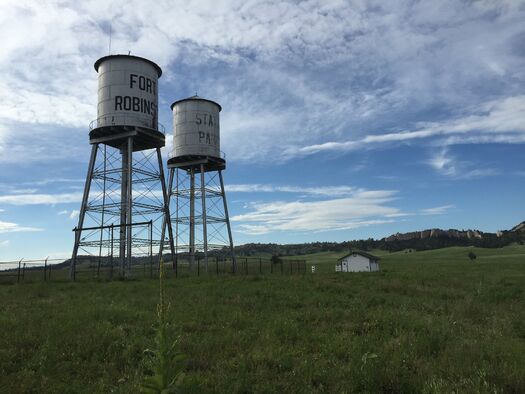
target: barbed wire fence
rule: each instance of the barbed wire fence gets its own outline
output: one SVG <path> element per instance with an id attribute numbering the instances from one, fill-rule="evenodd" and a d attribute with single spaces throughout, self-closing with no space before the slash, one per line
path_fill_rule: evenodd
<path id="1" fill-rule="evenodd" d="M 307 260 L 293 259 L 276 259 L 253 257 L 237 257 L 237 265 L 233 264 L 232 259 L 219 256 L 209 256 L 206 265 L 204 257 L 196 256 L 196 264 L 190 265 L 188 256 L 177 256 L 177 262 L 175 266 L 168 256 L 164 256 L 165 273 L 170 277 L 204 277 L 229 275 L 242 276 L 265 275 L 294 275 L 307 273 Z M 47 258 L 27 260 L 23 258 L 18 260 L 0 261 L 0 283 L 11 283 L 59 281 L 69 281 L 70 259 Z M 79 280 L 112 280 L 121 278 L 118 265 L 109 260 L 101 262 L 89 256 L 79 256 L 76 271 Z M 136 258 L 132 265 L 131 276 L 127 279 L 158 278 L 159 266 L 159 257 Z"/>

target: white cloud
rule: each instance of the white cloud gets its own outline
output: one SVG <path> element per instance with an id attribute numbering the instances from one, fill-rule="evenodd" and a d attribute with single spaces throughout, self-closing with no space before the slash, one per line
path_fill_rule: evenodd
<path id="1" fill-rule="evenodd" d="M 476 113 L 467 115 L 459 118 L 440 122 L 421 123 L 419 129 L 383 134 L 368 135 L 360 139 L 340 142 L 336 141 L 301 147 L 288 147 L 284 153 L 289 157 L 307 155 L 320 152 L 333 151 L 343 152 L 366 148 L 372 148 L 391 143 L 404 143 L 412 141 L 453 135 L 439 141 L 438 146 L 471 143 L 525 143 L 525 96 L 518 96 L 508 98 L 502 101 L 498 100 L 485 103 L 479 108 L 473 109 Z"/>
<path id="2" fill-rule="evenodd" d="M 448 146 L 440 150 L 429 159 L 428 164 L 437 171 L 441 175 L 455 179 L 461 179 L 465 180 L 474 179 L 498 175 L 499 171 L 492 168 L 473 168 L 475 165 L 466 161 L 457 160 L 450 152 Z"/>
<path id="3" fill-rule="evenodd" d="M 15 223 L 0 221 L 0 233 L 24 232 L 27 232 L 42 231 L 42 229 L 33 227 L 25 227 Z"/>
<path id="4" fill-rule="evenodd" d="M 227 192 L 245 192 L 254 193 L 269 192 L 273 193 L 277 192 L 290 193 L 298 193 L 310 195 L 329 196 L 335 196 L 335 197 L 348 195 L 356 192 L 356 188 L 349 186 L 333 186 L 305 187 L 285 185 L 257 184 L 230 184 L 225 186 Z"/>
<path id="5" fill-rule="evenodd" d="M 448 149 L 444 148 L 437 153 L 429 160 L 428 164 L 433 168 L 439 172 L 444 175 L 449 175 L 454 176 L 457 172 L 456 168 L 455 161 L 449 154 Z"/>
<path id="6" fill-rule="evenodd" d="M 0 247 L 6 247 L 10 245 L 10 241 L 8 240 L 3 240 L 5 241 L 0 241 Z"/>
<path id="7" fill-rule="evenodd" d="M 74 219 L 78 218 L 80 211 L 76 210 L 72 210 L 69 216 L 70 219 Z"/>
<path id="8" fill-rule="evenodd" d="M 237 227 L 238 231 L 250 234 L 261 234 L 284 231 L 300 232 L 311 231 L 347 230 L 372 225 L 392 222 L 392 217 L 401 216 L 402 212 L 398 209 L 385 204 L 394 199 L 395 192 L 378 190 L 379 191 L 359 191 L 350 197 L 318 201 L 295 201 L 291 202 L 279 201 L 267 203 L 254 203 L 251 207 L 251 212 L 234 216 L 231 221 L 241 222 Z"/>
<path id="9" fill-rule="evenodd" d="M 24 182 L 24 184 L 39 186 L 44 186 L 52 184 L 77 184 L 74 186 L 76 186 L 85 182 L 85 179 L 79 179 L 81 178 L 76 179 L 68 178 L 50 178 L 46 179 L 43 179 L 33 180 L 29 182 Z"/>
<path id="10" fill-rule="evenodd" d="M 65 210 L 63 210 L 59 212 L 58 211 L 57 215 L 67 215 L 70 219 L 74 219 L 78 218 L 80 211 L 76 210 L 70 210 L 72 211 Z"/>
<path id="11" fill-rule="evenodd" d="M 50 205 L 54 204 L 65 203 L 80 202 L 82 198 L 82 193 L 78 192 L 73 193 L 51 194 L 22 194 L 8 195 L 0 196 L 0 203 L 8 204 L 13 205 Z"/>
<path id="12" fill-rule="evenodd" d="M 327 150 L 351 150 L 358 147 L 427 138 L 425 130 L 436 136 L 432 127 L 412 129 L 405 135 L 385 131 L 432 119 L 429 113 L 445 111 L 449 120 L 472 116 L 469 127 L 475 134 L 476 113 L 483 109 L 484 96 L 504 103 L 520 94 L 525 75 L 522 52 L 524 3 L 478 2 L 471 4 L 449 0 L 428 6 L 406 0 L 394 2 L 331 1 L 315 0 L 300 3 L 275 1 L 222 1 L 219 6 L 210 0 L 190 3 L 160 0 L 152 4 L 131 0 L 36 3 L 28 0 L 4 1 L 0 4 L 0 38 L 3 43 L 0 67 L 0 151 L 7 147 L 16 154 L 0 156 L 2 161 L 55 159 L 67 155 L 78 160 L 78 149 L 63 148 L 85 144 L 85 127 L 96 115 L 96 74 L 92 67 L 94 60 L 108 53 L 108 30 L 112 24 L 111 52 L 135 54 L 151 58 L 165 69 L 162 94 L 169 91 L 170 96 L 162 97 L 161 118 L 169 119 L 168 103 L 175 86 L 179 92 L 198 91 L 223 103 L 223 150 L 234 160 L 264 159 L 271 153 L 275 160 Z M 516 127 L 523 127 L 522 118 L 515 118 Z M 503 123 L 508 126 L 510 117 L 502 117 Z M 69 129 L 67 134 L 53 126 Z M 379 130 L 385 137 L 374 135 Z"/>
<path id="13" fill-rule="evenodd" d="M 443 205 L 445 206 L 441 206 L 430 208 L 423 209 L 419 212 L 423 215 L 441 215 L 447 213 L 452 209 L 456 207 L 453 205 Z"/>

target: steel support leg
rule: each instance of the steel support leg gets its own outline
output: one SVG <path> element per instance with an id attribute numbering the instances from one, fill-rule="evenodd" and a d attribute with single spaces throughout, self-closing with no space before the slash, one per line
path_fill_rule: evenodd
<path id="1" fill-rule="evenodd" d="M 102 254 L 102 250 L 104 230 L 104 217 L 105 209 L 102 210 L 101 221 L 100 240 L 99 251 L 97 271 L 97 278 L 99 277 L 100 273 Z M 104 156 L 103 171 L 103 187 L 102 206 L 105 207 L 106 193 L 106 186 L 107 154 L 107 147 L 105 144 L 103 152 Z"/>
<path id="2" fill-rule="evenodd" d="M 121 149 L 122 164 L 121 175 L 121 191 L 120 214 L 119 241 L 120 276 L 124 277 L 125 273 L 126 255 L 126 235 L 128 230 L 126 225 L 127 223 L 127 198 L 128 186 L 127 188 L 128 178 L 127 174 L 128 168 L 128 148 L 126 143 Z"/>
<path id="3" fill-rule="evenodd" d="M 178 272 L 178 253 L 179 247 L 178 243 L 179 237 L 179 170 L 177 169 L 172 169 L 171 179 L 173 183 L 173 172 L 175 173 L 176 179 L 175 178 L 176 186 L 176 210 L 175 233 L 175 253 L 176 253 L 175 257 L 176 273 L 177 276 Z M 172 188 L 172 184 L 170 184 L 170 195 Z"/>
<path id="4" fill-rule="evenodd" d="M 195 260 L 195 172 L 194 168 L 190 168 L 190 203 L 189 234 L 189 260 L 190 270 L 193 271 Z"/>
<path id="5" fill-rule="evenodd" d="M 128 188 L 127 195 L 127 255 L 128 262 L 127 267 L 127 273 L 130 277 L 131 273 L 132 253 L 132 213 L 132 170 L 133 138 L 129 136 L 128 141 L 128 149 L 127 153 L 128 157 L 127 190 Z"/>
<path id="6" fill-rule="evenodd" d="M 221 170 L 219 170 L 219 176 L 222 196 L 223 200 L 225 216 L 227 227 L 229 239 L 231 256 L 232 259 L 233 271 L 235 274 L 237 266 L 234 251 L 232 233 L 230 223 L 227 205 L 226 196 L 225 192 L 223 179 Z"/>
<path id="7" fill-rule="evenodd" d="M 75 232 L 75 242 L 73 250 L 70 268 L 70 279 L 75 281 L 76 277 L 76 263 L 82 229 L 84 221 L 87 205 L 91 184 L 97 153 L 98 148 L 98 144 L 93 144 L 90 159 L 83 196 L 79 217 L 78 225 Z"/>
<path id="8" fill-rule="evenodd" d="M 201 182 L 201 193 L 202 211 L 203 233 L 203 245 L 204 251 L 205 267 L 205 271 L 208 272 L 208 251 L 207 228 L 206 204 L 205 174 L 204 164 L 200 164 Z"/>
<path id="9" fill-rule="evenodd" d="M 170 207 L 171 186 L 173 178 L 173 174 L 170 170 L 169 181 L 169 193 L 167 192 L 166 187 L 164 172 L 161 153 L 160 148 L 157 148 L 157 154 L 159 169 L 160 180 L 162 188 L 164 201 L 164 217 L 163 221 L 162 236 L 160 241 L 160 245 L 161 243 L 159 254 L 160 258 L 162 258 L 162 251 L 165 234 L 165 229 L 167 224 L 169 241 L 174 268 L 176 269 L 174 259 L 175 259 L 175 255 L 173 239 L 173 231 L 171 223 L 171 219 L 169 205 Z"/>

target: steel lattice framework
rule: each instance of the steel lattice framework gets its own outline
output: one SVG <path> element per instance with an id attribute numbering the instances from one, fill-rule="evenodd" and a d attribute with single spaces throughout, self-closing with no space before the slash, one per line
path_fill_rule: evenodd
<path id="1" fill-rule="evenodd" d="M 110 267 L 112 273 L 116 267 L 120 276 L 131 276 L 133 262 L 145 258 L 153 259 L 153 255 L 159 253 L 163 238 L 163 225 L 166 220 L 170 224 L 168 197 L 166 189 L 160 148 L 133 150 L 133 137 L 123 138 L 121 148 L 93 142 L 91 156 L 79 218 L 78 225 L 75 229 L 75 242 L 71 265 L 71 278 L 75 279 L 77 268 L 77 259 L 81 256 L 89 256 L 90 263 L 97 262 L 97 275 L 104 268 Z M 170 230 L 168 241 L 172 247 L 173 243 Z"/>
<path id="2" fill-rule="evenodd" d="M 169 172 L 168 184 L 172 231 L 176 255 L 174 261 L 176 265 L 183 259 L 187 259 L 190 271 L 194 270 L 196 254 L 203 256 L 204 270 L 208 271 L 208 262 L 209 252 L 216 251 L 225 251 L 231 256 L 233 273 L 236 269 L 236 265 L 230 224 L 222 173 L 222 169 L 211 168 L 204 163 L 185 163 L 181 165 L 173 165 L 168 162 Z"/>

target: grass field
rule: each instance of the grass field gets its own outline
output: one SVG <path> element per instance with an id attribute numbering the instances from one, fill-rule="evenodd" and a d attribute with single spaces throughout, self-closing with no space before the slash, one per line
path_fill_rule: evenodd
<path id="1" fill-rule="evenodd" d="M 306 256 L 309 265 L 316 264 L 316 273 L 312 274 L 309 267 L 306 275 L 191 277 L 166 281 L 166 295 L 171 304 L 168 316 L 170 337 L 186 357 L 186 375 L 181 392 L 341 392 L 464 393 L 525 392 L 525 246 L 511 246 L 503 249 L 452 248 L 414 253 L 382 253 L 381 273 L 334 274 L 335 259 L 342 254 L 326 253 Z M 34 392 L 118 392 L 125 393 L 136 392 L 144 377 L 144 350 L 152 347 L 155 333 L 155 308 L 158 301 L 158 282 L 149 279 L 131 281 L 38 282 L 0 285 L 0 393 Z M 472 249 L 479 258 L 470 263 L 467 255 Z"/>

